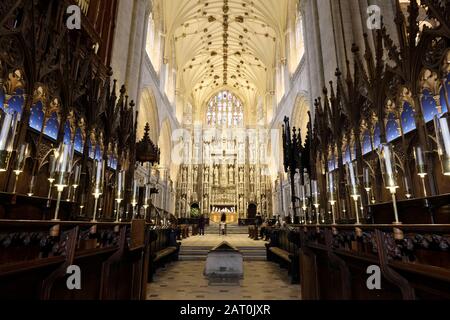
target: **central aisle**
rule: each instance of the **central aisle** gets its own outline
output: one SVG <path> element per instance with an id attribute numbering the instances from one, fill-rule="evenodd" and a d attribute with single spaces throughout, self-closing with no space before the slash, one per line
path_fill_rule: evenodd
<path id="1" fill-rule="evenodd" d="M 208 234 L 204 236 L 193 236 L 183 240 L 180 253 L 180 261 L 168 265 L 164 268 L 159 269 L 154 276 L 154 282 L 148 285 L 147 300 L 281 300 L 301 300 L 301 295 L 300 285 L 292 285 L 286 269 L 280 268 L 277 264 L 265 261 L 265 241 L 260 240 L 256 241 L 251 239 L 246 234 L 233 234 L 226 236 L 220 236 L 216 234 Z M 208 286 L 208 281 L 203 275 L 206 257 L 209 250 L 222 242 L 226 241 L 240 250 L 244 256 L 244 277 L 239 286 L 221 285 Z"/>
<path id="2" fill-rule="evenodd" d="M 291 285 L 288 277 L 287 270 L 279 268 L 276 264 L 260 261 L 244 261 L 244 278 L 241 282 L 241 286 L 208 286 L 208 280 L 203 277 L 204 261 L 179 261 L 157 271 L 154 277 L 154 282 L 148 285 L 147 292 L 147 300 L 301 300 L 300 285 Z"/>

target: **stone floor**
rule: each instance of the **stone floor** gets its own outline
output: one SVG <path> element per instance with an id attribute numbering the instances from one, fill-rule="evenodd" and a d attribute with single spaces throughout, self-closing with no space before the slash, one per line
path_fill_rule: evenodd
<path id="1" fill-rule="evenodd" d="M 287 273 L 286 269 L 280 269 L 278 265 L 273 263 L 257 261 L 244 262 L 244 277 L 239 286 L 208 286 L 208 281 L 203 275 L 203 271 L 205 262 L 199 261 L 181 261 L 169 265 L 165 268 L 159 269 L 154 277 L 154 282 L 148 285 L 147 292 L 147 299 L 150 300 L 301 300 L 300 285 L 291 285 Z"/>
<path id="2" fill-rule="evenodd" d="M 192 236 L 182 241 L 182 246 L 215 246 L 219 244 L 223 241 L 229 242 L 232 246 L 241 247 L 264 247 L 266 242 L 262 240 L 254 240 L 249 238 L 247 234 L 235 234 L 227 236 L 222 236 L 214 234 L 207 234 L 204 236 Z"/>

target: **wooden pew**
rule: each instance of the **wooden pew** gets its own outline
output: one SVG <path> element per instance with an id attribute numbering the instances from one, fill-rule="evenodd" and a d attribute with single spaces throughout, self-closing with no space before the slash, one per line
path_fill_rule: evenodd
<path id="1" fill-rule="evenodd" d="M 176 241 L 176 231 L 172 229 L 160 229 L 154 228 L 149 231 L 150 242 L 149 257 L 149 263 L 148 282 L 152 282 L 154 274 L 158 268 L 163 267 L 168 263 L 178 260 L 179 252 L 181 243 Z"/>
<path id="2" fill-rule="evenodd" d="M 270 242 L 266 246 L 266 250 L 267 260 L 279 263 L 281 267 L 284 267 L 288 269 L 288 273 L 291 277 L 291 283 L 296 284 L 300 282 L 300 274 L 298 264 L 299 259 L 298 240 L 300 235 L 296 229 L 286 229 L 272 228 L 269 232 Z"/>
<path id="3" fill-rule="evenodd" d="M 302 283 L 302 295 L 304 299 L 317 300 L 321 299 L 344 300 L 385 300 L 390 299 L 399 300 L 450 299 L 450 225 L 404 225 L 400 226 L 386 225 L 361 225 L 358 230 L 352 225 L 338 225 L 340 226 L 299 227 L 300 237 L 300 247 L 299 266 Z M 379 266 L 381 273 L 381 288 L 377 290 L 368 290 L 367 281 L 370 275 L 366 272 L 370 266 Z M 393 235 L 394 227 L 403 231 L 404 239 L 396 240 Z"/>
<path id="4" fill-rule="evenodd" d="M 90 300 L 141 299 L 145 291 L 144 278 L 146 274 L 142 272 L 145 258 L 143 258 L 144 244 L 133 248 L 130 244 L 136 242 L 131 232 L 132 224 L 88 223 L 40 221 L 9 221 L 1 220 L 0 228 L 0 299 L 22 299 L 63 300 L 67 299 L 76 300 Z M 81 270 L 81 290 L 69 290 L 66 283 L 68 275 L 67 268 L 73 265 L 78 266 Z"/>

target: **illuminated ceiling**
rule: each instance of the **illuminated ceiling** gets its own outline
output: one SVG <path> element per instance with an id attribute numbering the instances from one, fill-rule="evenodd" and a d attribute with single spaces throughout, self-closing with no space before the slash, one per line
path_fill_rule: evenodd
<path id="1" fill-rule="evenodd" d="M 266 93 L 273 90 L 274 74 L 274 68 L 277 59 L 285 58 L 284 45 L 288 0 L 160 0 L 153 2 L 161 9 L 166 34 L 165 61 L 173 61 L 177 69 L 177 89 L 192 100 L 193 105 L 198 107 L 208 101 L 210 97 L 220 89 L 227 88 L 235 92 L 248 104 L 254 105 L 257 97 L 264 97 Z"/>

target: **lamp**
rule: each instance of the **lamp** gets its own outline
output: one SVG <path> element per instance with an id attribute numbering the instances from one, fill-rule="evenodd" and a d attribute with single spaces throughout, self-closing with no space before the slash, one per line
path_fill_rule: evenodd
<path id="1" fill-rule="evenodd" d="M 442 168 L 442 171 L 445 176 L 450 176 L 450 115 L 447 114 L 442 117 L 435 116 L 434 121 L 435 126 L 436 138 L 438 148 L 438 152 Z"/>
<path id="2" fill-rule="evenodd" d="M 147 178 L 147 183 L 145 184 L 144 199 L 144 206 L 143 204 L 144 212 L 144 220 L 147 220 L 147 212 L 149 207 L 149 203 L 151 199 L 151 185 L 149 180 L 151 179 Z"/>
<path id="3" fill-rule="evenodd" d="M 319 195 L 318 184 L 317 180 L 311 180 L 311 188 L 313 204 L 315 208 L 317 224 L 320 224 L 319 217 L 320 214 L 319 209 L 320 205 L 319 200 Z"/>
<path id="4" fill-rule="evenodd" d="M 105 160 L 95 160 L 94 166 L 95 176 L 93 193 L 94 199 L 94 209 L 92 222 L 97 222 L 96 217 L 97 217 L 97 213 L 98 201 L 100 197 L 103 193 L 103 185 L 105 169 Z"/>
<path id="5" fill-rule="evenodd" d="M 18 121 L 18 112 L 5 111 L 2 109 L 0 109 L 0 173 L 8 170 L 10 158 L 13 150 L 14 140 L 15 135 Z"/>
<path id="6" fill-rule="evenodd" d="M 116 222 L 119 222 L 120 214 L 120 205 L 124 198 L 125 186 L 125 172 L 126 171 L 122 170 L 118 172 L 117 171 L 116 180 L 116 205 L 117 203 L 116 210 Z"/>
<path id="7" fill-rule="evenodd" d="M 397 207 L 396 194 L 396 190 L 399 188 L 397 180 L 396 171 L 396 163 L 394 151 L 392 144 L 385 143 L 380 145 L 379 157 L 380 157 L 381 170 L 385 186 L 390 192 L 392 196 L 395 220 L 394 224 L 399 225 L 402 223 L 399 220 Z M 400 229 L 394 228 L 394 237 L 398 240 L 403 239 L 403 233 Z"/>
<path id="8" fill-rule="evenodd" d="M 71 187 L 69 190 L 67 199 L 68 203 L 71 199 L 71 196 L 70 191 L 72 187 L 74 189 L 73 200 L 74 201 L 75 201 L 76 195 L 76 191 L 79 186 L 80 182 L 81 174 L 81 165 L 79 164 L 77 164 L 72 167 L 73 172 L 73 181 Z"/>
<path id="9" fill-rule="evenodd" d="M 58 158 L 56 159 L 55 180 L 55 185 L 57 189 L 58 194 L 57 198 L 57 202 L 55 212 L 54 221 L 59 221 L 58 217 L 61 198 L 64 188 L 68 186 L 68 181 L 71 159 L 73 152 L 72 146 L 61 142 L 58 153 Z"/>
<path id="10" fill-rule="evenodd" d="M 354 201 L 355 205 L 356 215 L 356 224 L 358 225 L 360 224 L 359 213 L 359 209 L 358 200 L 360 196 L 359 187 L 359 180 L 357 167 L 357 163 L 358 162 L 354 161 L 352 162 L 348 162 L 345 167 L 346 168 L 347 176 L 347 182 L 350 189 L 350 195 Z"/>
<path id="11" fill-rule="evenodd" d="M 302 212 L 301 223 L 304 224 L 302 223 L 306 224 L 307 216 L 307 202 L 305 185 L 300 185 L 300 199 L 302 202 Z"/>
<path id="12" fill-rule="evenodd" d="M 363 170 L 363 182 L 364 188 L 367 194 L 367 198 L 369 202 L 370 201 L 371 204 L 375 204 L 376 202 L 376 201 L 372 193 L 372 186 L 370 176 L 370 170 L 372 170 L 368 167 L 364 167 Z"/>
<path id="13" fill-rule="evenodd" d="M 133 218 L 135 218 L 137 214 L 137 209 L 139 193 L 139 185 L 137 179 L 135 179 L 133 180 L 132 189 L 132 195 L 131 202 Z"/>
<path id="14" fill-rule="evenodd" d="M 417 173 L 418 175 L 421 179 L 424 195 L 425 199 L 427 196 L 427 192 L 425 182 L 425 178 L 427 175 L 427 168 L 425 160 L 425 155 L 423 150 L 421 146 L 416 146 L 414 149 L 414 157 L 416 165 Z"/>
<path id="15" fill-rule="evenodd" d="M 16 192 L 17 185 L 20 174 L 24 171 L 26 160 L 29 156 L 30 155 L 30 151 L 29 144 L 25 143 L 27 144 L 23 144 L 20 146 L 16 156 L 16 163 L 14 167 L 15 179 L 13 191 L 13 194 L 17 193 Z"/>
<path id="16" fill-rule="evenodd" d="M 337 200 L 336 199 L 336 190 L 335 177 L 335 173 L 330 171 L 327 175 L 327 192 L 328 200 L 330 204 L 331 208 L 332 220 L 332 224 L 336 226 L 335 209 L 334 211 Z"/>
<path id="17" fill-rule="evenodd" d="M 51 196 L 53 185 L 55 181 L 55 176 L 57 161 L 58 156 L 59 158 L 59 150 L 55 149 L 54 149 L 52 154 L 50 154 L 49 159 L 49 175 L 48 179 L 49 183 L 49 189 L 47 199 L 48 199 L 47 203 L 47 207 L 50 208 L 51 204 Z"/>

